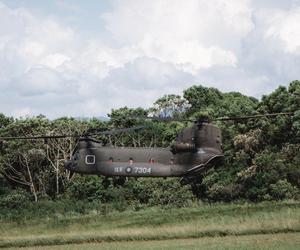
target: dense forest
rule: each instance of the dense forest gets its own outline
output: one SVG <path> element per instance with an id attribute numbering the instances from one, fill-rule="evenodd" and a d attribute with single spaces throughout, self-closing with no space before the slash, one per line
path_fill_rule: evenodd
<path id="1" fill-rule="evenodd" d="M 166 122 L 128 117 L 137 116 L 156 115 L 164 117 L 195 118 L 205 115 L 211 118 L 283 112 L 295 112 L 293 116 L 284 116 L 236 121 L 215 122 L 222 129 L 224 160 L 220 166 L 210 169 L 191 184 L 181 184 L 179 178 L 128 178 L 124 184 L 117 178 L 111 178 L 109 182 L 104 182 L 102 176 L 83 176 L 71 173 L 63 167 L 64 161 L 70 158 L 77 142 L 72 138 L 29 141 L 2 141 L 0 149 L 0 208 L 13 208 L 43 202 L 54 202 L 58 204 L 73 204 L 80 202 L 113 207 L 120 210 L 132 207 L 136 209 L 146 206 L 185 206 L 199 202 L 263 201 L 267 200 L 300 199 L 300 81 L 293 81 L 286 87 L 281 86 L 268 95 L 263 96 L 260 100 L 235 92 L 223 93 L 217 89 L 197 85 L 184 90 L 182 95 L 166 95 L 157 100 L 150 109 L 133 109 L 126 107 L 110 111 L 108 122 L 95 119 L 83 120 L 65 117 L 51 120 L 42 115 L 35 117 L 16 119 L 0 114 L 0 136 L 17 136 L 67 134 L 82 134 L 147 124 L 147 129 L 106 136 L 96 136 L 105 146 L 166 147 L 171 144 L 179 130 L 189 124 L 185 122 Z"/>

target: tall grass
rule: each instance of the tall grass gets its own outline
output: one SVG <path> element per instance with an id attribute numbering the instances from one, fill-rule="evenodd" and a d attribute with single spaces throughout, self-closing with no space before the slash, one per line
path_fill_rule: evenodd
<path id="1" fill-rule="evenodd" d="M 62 213 L 58 212 L 35 218 L 31 216 L 20 221 L 16 219 L 2 217 L 0 229 L 0 247 L 7 247 L 66 244 L 92 242 L 130 241 L 157 240 L 192 238 L 234 235 L 244 235 L 277 233 L 300 232 L 300 203 L 294 202 L 284 202 L 276 203 L 269 202 L 257 204 L 228 204 L 198 205 L 194 207 L 187 208 L 171 209 L 166 210 L 154 207 L 138 211 L 126 211 L 122 212 L 112 211 L 106 214 L 97 210 L 91 210 L 84 214 L 68 211 Z"/>
<path id="2" fill-rule="evenodd" d="M 110 242 L 92 243 L 74 244 L 53 246 L 35 247 L 21 248 L 25 250 L 35 250 L 39 249 L 48 250 L 79 250 L 83 249 L 88 250 L 94 250 L 98 249 L 105 250 L 115 249 L 130 250 L 138 250 L 143 249 L 147 250 L 162 249 L 167 250 L 190 249 L 199 249 L 222 250 L 226 249 L 235 250 L 279 249 L 284 250 L 298 250 L 300 247 L 300 238 L 298 233 L 287 233 L 289 234 L 259 235 L 236 236 L 216 237 L 203 237 L 196 239 L 183 239 L 152 241 L 144 241 Z"/>

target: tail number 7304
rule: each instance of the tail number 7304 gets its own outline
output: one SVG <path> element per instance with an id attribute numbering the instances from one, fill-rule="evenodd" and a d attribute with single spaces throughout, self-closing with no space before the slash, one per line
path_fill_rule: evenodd
<path id="1" fill-rule="evenodd" d="M 149 167 L 134 167 L 134 173 L 141 174 L 151 174 L 151 168 Z"/>

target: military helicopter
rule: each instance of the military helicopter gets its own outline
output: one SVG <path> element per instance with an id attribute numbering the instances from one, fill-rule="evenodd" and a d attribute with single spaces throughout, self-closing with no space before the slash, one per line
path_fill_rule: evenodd
<path id="1" fill-rule="evenodd" d="M 106 177 L 173 177 L 181 177 L 184 182 L 189 181 L 219 163 L 224 157 L 222 150 L 222 145 L 221 130 L 206 117 L 203 117 L 196 120 L 184 120 L 187 121 L 193 121 L 193 125 L 183 128 L 178 134 L 175 142 L 171 146 L 166 148 L 126 147 L 108 147 L 102 146 L 102 143 L 93 138 L 93 134 L 86 134 L 80 137 L 73 135 L 59 135 L 45 136 L 45 135 L 26 137 L 0 137 L 0 141 L 21 139 L 22 140 L 55 139 L 71 137 L 77 137 L 77 145 L 72 155 L 71 159 L 67 160 L 64 165 L 66 169 L 76 173 L 102 175 Z M 281 115 L 293 115 L 295 112 L 287 112 L 283 113 L 266 114 L 237 117 L 225 117 L 214 119 L 220 121 L 252 119 L 266 117 L 273 117 Z M 122 132 L 128 132 L 132 130 L 143 129 L 144 125 L 116 130 L 100 132 L 96 134 L 107 135 Z M 162 119 L 165 120 L 173 120 L 171 119 Z M 153 120 L 158 119 L 152 117 Z"/>

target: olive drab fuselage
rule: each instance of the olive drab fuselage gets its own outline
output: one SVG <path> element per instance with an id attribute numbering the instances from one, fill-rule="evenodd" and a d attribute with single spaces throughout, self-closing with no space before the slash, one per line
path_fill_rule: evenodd
<path id="1" fill-rule="evenodd" d="M 71 171 L 83 174 L 94 174 L 107 176 L 142 177 L 150 176 L 153 177 L 175 177 L 192 176 L 202 172 L 214 165 L 217 161 L 223 157 L 221 147 L 221 133 L 219 128 L 207 122 L 196 123 L 192 126 L 182 129 L 178 135 L 175 143 L 170 148 L 122 147 L 103 147 L 101 143 L 89 138 L 84 138 L 80 139 L 71 159 L 65 163 L 66 168 Z"/>

